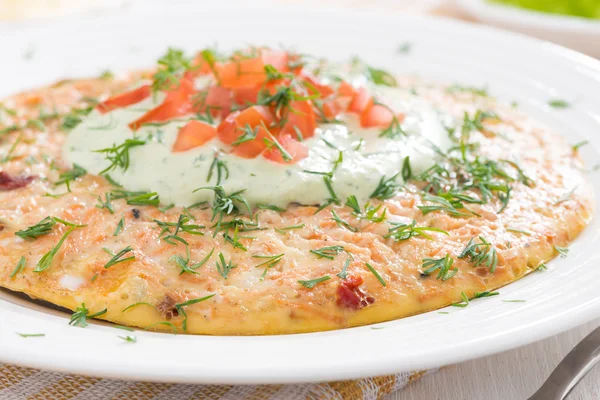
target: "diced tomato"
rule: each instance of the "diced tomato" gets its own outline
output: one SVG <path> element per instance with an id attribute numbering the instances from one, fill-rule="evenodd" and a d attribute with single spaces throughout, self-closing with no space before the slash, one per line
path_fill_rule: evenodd
<path id="1" fill-rule="evenodd" d="M 342 81 L 337 89 L 337 92 L 338 96 L 343 97 L 352 97 L 354 96 L 356 92 L 353 86 L 348 83 L 349 82 L 343 81 Z"/>
<path id="2" fill-rule="evenodd" d="M 307 100 L 303 101 L 292 101 L 290 105 L 290 109 L 287 115 L 287 121 L 281 130 L 281 134 L 289 134 L 296 138 L 297 135 L 298 130 L 304 139 L 314 136 L 315 130 L 317 126 L 316 120 L 316 116 L 310 101 Z"/>
<path id="3" fill-rule="evenodd" d="M 205 75 L 211 74 L 212 70 L 209 63 L 203 58 L 200 53 L 192 62 L 192 68 L 188 72 L 193 77 Z"/>
<path id="4" fill-rule="evenodd" d="M 216 127 L 202 121 L 192 120 L 180 129 L 172 148 L 172 152 L 181 152 L 189 150 L 193 148 L 201 146 L 215 137 L 216 137 L 217 133 Z"/>
<path id="5" fill-rule="evenodd" d="M 265 106 L 253 106 L 243 110 L 234 112 L 228 115 L 218 127 L 218 135 L 221 141 L 231 145 L 240 139 L 245 133 L 248 127 L 256 134 L 255 138 L 234 145 L 233 153 L 241 157 L 249 158 L 253 158 L 257 156 L 266 149 L 267 145 L 264 139 L 269 139 L 272 133 L 267 130 L 275 121 L 275 119 L 269 108 Z"/>
<path id="6" fill-rule="evenodd" d="M 258 99 L 258 95 L 261 89 L 262 85 L 246 88 L 239 88 L 234 90 L 234 102 L 238 105 L 243 106 L 247 106 L 251 104 L 255 104 Z"/>
<path id="7" fill-rule="evenodd" d="M 322 111 L 324 115 L 327 119 L 334 119 L 337 115 L 341 113 L 342 109 L 342 108 L 336 101 L 332 100 L 328 101 L 326 101 L 322 103 Z"/>
<path id="8" fill-rule="evenodd" d="M 207 89 L 205 93 L 200 93 L 199 98 L 196 102 L 195 107 L 196 112 L 204 113 L 207 109 L 211 111 L 212 116 L 219 116 L 224 119 L 230 112 L 233 104 L 234 94 L 232 90 L 217 86 L 212 86 Z"/>
<path id="9" fill-rule="evenodd" d="M 97 106 L 98 111 L 103 114 L 110 111 L 115 109 L 129 106 L 137 103 L 149 97 L 151 93 L 151 89 L 150 85 L 143 85 L 138 88 L 131 91 L 127 92 L 111 97 L 103 102 L 99 103 Z"/>
<path id="10" fill-rule="evenodd" d="M 370 104 L 360 115 L 360 123 L 361 127 L 367 128 L 372 127 L 384 127 L 389 126 L 392 122 L 394 115 L 391 110 L 386 107 L 379 104 Z"/>
<path id="11" fill-rule="evenodd" d="M 337 289 L 337 304 L 338 306 L 356 310 L 367 306 L 375 302 L 375 299 L 371 296 L 363 289 L 359 287 L 363 282 L 363 278 L 360 276 L 350 276 L 341 282 Z"/>
<path id="12" fill-rule="evenodd" d="M 216 73 L 222 87 L 233 89 L 256 86 L 266 82 L 266 74 L 263 61 L 261 57 L 255 57 L 257 58 L 240 59 L 227 63 L 215 65 Z"/>
<path id="13" fill-rule="evenodd" d="M 281 72 L 289 72 L 288 61 L 289 63 L 289 58 L 287 52 L 281 50 L 261 49 L 261 55 L 262 61 L 264 65 L 272 65 L 276 69 Z"/>
<path id="14" fill-rule="evenodd" d="M 361 114 L 369 105 L 373 104 L 373 98 L 368 92 L 366 88 L 359 88 L 354 95 L 348 107 L 348 112 L 353 112 L 359 114 Z"/>
<path id="15" fill-rule="evenodd" d="M 136 130 L 144 124 L 155 122 L 164 122 L 187 114 L 192 111 L 192 106 L 190 102 L 168 101 L 151 110 L 135 121 L 129 124 L 129 126 L 132 130 Z"/>
<path id="16" fill-rule="evenodd" d="M 289 163 L 295 163 L 307 157 L 308 155 L 308 148 L 289 134 L 278 136 L 277 141 L 290 156 L 292 158 L 287 162 L 280 150 L 275 146 L 273 146 L 264 152 L 263 155 L 265 158 L 275 162 L 284 164 Z"/>
<path id="17" fill-rule="evenodd" d="M 327 85 L 320 83 L 314 76 L 307 74 L 303 74 L 302 79 L 308 83 L 307 87 L 310 94 L 315 95 L 319 95 L 319 97 L 324 98 L 328 97 L 335 93 L 334 89 Z"/>
<path id="18" fill-rule="evenodd" d="M 192 95 L 196 92 L 193 81 L 189 78 L 183 77 L 179 82 L 177 87 L 168 90 L 164 102 L 168 102 L 174 100 L 180 102 L 188 101 Z"/>

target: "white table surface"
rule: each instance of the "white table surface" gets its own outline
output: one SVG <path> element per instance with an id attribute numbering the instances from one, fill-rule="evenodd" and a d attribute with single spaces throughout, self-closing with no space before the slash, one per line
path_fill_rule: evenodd
<path id="1" fill-rule="evenodd" d="M 565 355 L 583 338 L 600 324 L 600 319 L 580 327 L 530 345 L 495 355 L 447 367 L 413 382 L 404 389 L 386 397 L 386 400 L 516 400 L 523 400 L 535 392 Z M 592 370 L 568 396 L 568 400 L 585 400 L 600 399 L 600 365 Z"/>

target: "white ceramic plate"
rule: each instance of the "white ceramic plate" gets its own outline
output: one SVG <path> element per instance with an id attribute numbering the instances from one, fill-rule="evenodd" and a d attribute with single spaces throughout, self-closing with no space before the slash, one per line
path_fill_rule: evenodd
<path id="1" fill-rule="evenodd" d="M 0 291 L 0 361 L 63 371 L 131 379 L 210 383 L 273 383 L 344 379 L 440 366 L 513 348 L 557 333 L 600 316 L 600 222 L 598 218 L 572 246 L 569 257 L 551 262 L 547 271 L 538 272 L 500 290 L 500 296 L 475 300 L 466 308 L 448 307 L 449 315 L 433 312 L 377 325 L 319 333 L 258 337 L 214 337 L 135 332 L 138 343 L 127 343 L 116 336 L 128 333 L 103 323 L 93 323 L 85 329 L 67 326 L 69 314 L 48 309 L 4 291 Z M 567 136 L 572 143 L 587 139 L 592 144 L 582 149 L 590 167 L 597 163 L 600 146 L 600 62 L 566 49 L 524 37 L 449 20 L 422 18 L 413 19 L 359 12 L 311 11 L 299 8 L 273 9 L 239 8 L 234 9 L 204 8 L 199 12 L 171 9 L 157 14 L 65 20 L 45 26 L 30 26 L 8 35 L 0 27 L 0 45 L 3 61 L 0 65 L 0 95 L 67 77 L 93 75 L 108 67 L 118 70 L 149 65 L 170 44 L 196 49 L 219 42 L 222 48 L 247 44 L 294 45 L 300 50 L 342 60 L 356 53 L 373 64 L 399 73 L 417 73 L 428 78 L 474 85 L 487 85 L 491 92 L 506 101 L 514 101 Z M 548 99 L 562 98 L 574 104 L 570 109 L 556 110 L 546 107 Z M 401 54 L 396 51 L 400 43 L 411 43 L 411 53 Z M 45 333 L 45 337 L 23 338 L 15 333 Z M 596 190 L 600 194 L 600 174 L 591 174 Z M 28 60 L 21 56 L 30 48 L 35 50 Z"/>
<path id="2" fill-rule="evenodd" d="M 477 19 L 488 24 L 524 33 L 569 47 L 600 59 L 600 20 L 596 20 L 583 18 L 545 13 L 514 7 L 491 3 L 486 0 L 456 0 L 462 9 Z"/>

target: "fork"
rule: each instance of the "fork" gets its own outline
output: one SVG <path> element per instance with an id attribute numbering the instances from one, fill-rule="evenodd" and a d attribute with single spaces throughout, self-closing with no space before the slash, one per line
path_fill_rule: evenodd
<path id="1" fill-rule="evenodd" d="M 600 360 L 600 327 L 594 330 L 572 349 L 558 365 L 541 387 L 527 400 L 564 400 L 570 392 L 580 381 Z"/>

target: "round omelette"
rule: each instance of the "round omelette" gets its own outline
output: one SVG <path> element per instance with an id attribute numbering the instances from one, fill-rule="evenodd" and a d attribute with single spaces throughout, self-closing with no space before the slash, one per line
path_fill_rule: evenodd
<path id="1" fill-rule="evenodd" d="M 517 105 L 501 105 L 483 89 L 465 86 L 430 84 L 411 77 L 395 77 L 358 59 L 342 65 L 295 52 L 256 47 L 223 54 L 208 48 L 191 57 L 170 48 L 153 70 L 119 78 L 107 73 L 95 79 L 61 81 L 53 86 L 12 96 L 0 103 L 0 286 L 73 310 L 72 325 L 84 326 L 89 318 L 101 318 L 121 325 L 168 332 L 221 335 L 258 335 L 322 331 L 392 320 L 495 294 L 496 289 L 545 266 L 546 262 L 568 251 L 568 246 L 589 223 L 593 213 L 593 195 L 578 151 L 581 144 L 570 143 L 520 111 Z"/>

